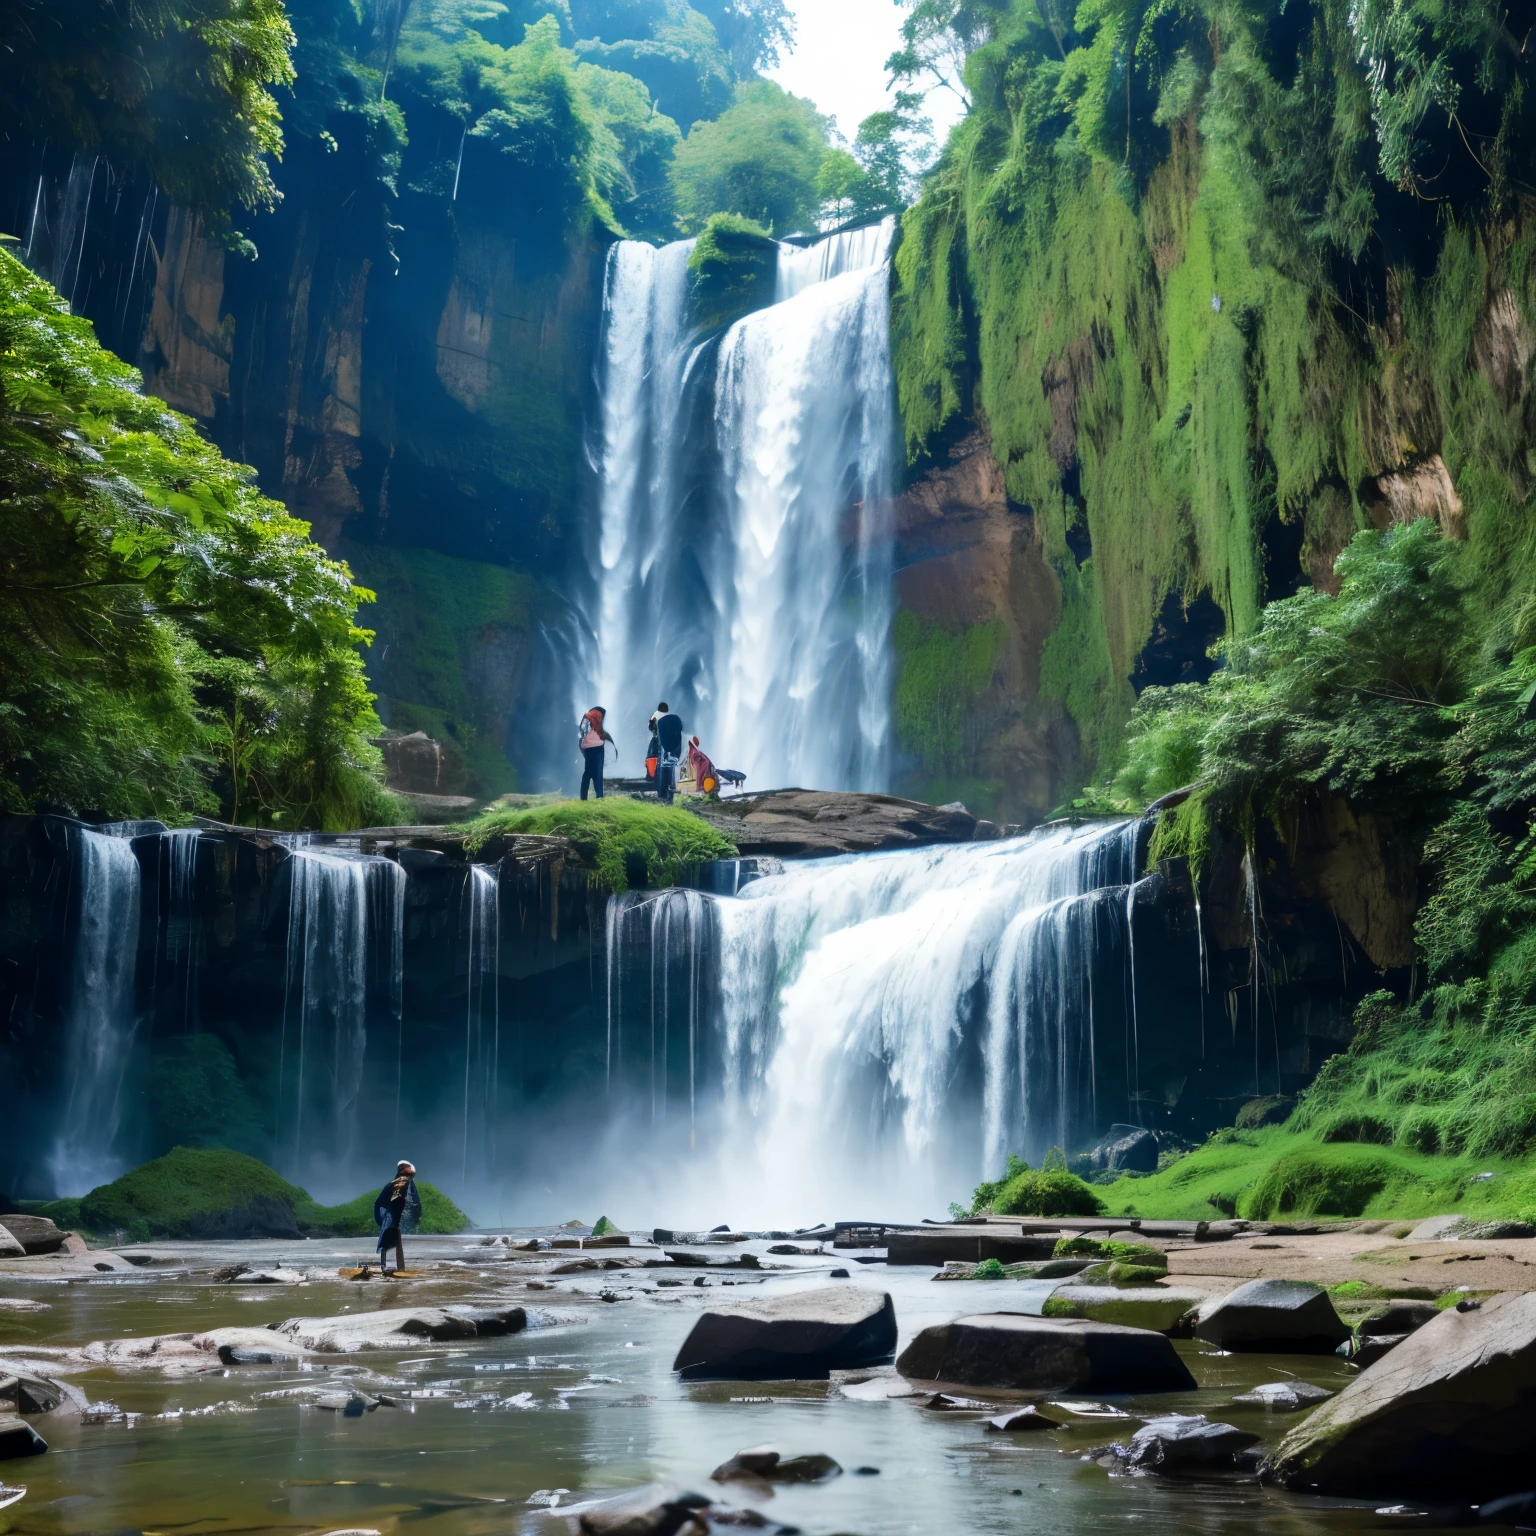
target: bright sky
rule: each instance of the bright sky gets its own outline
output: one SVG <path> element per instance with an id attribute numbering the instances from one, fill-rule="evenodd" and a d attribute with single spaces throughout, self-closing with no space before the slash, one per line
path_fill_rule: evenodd
<path id="1" fill-rule="evenodd" d="M 900 46 L 900 25 L 905 10 L 894 0 L 788 0 L 797 21 L 795 50 L 770 75 L 789 92 L 811 99 L 823 113 L 835 115 L 844 138 L 851 144 L 861 119 L 892 104 L 884 67 L 885 59 Z M 963 109 L 954 94 L 940 89 L 928 97 L 927 110 L 940 145 Z"/>

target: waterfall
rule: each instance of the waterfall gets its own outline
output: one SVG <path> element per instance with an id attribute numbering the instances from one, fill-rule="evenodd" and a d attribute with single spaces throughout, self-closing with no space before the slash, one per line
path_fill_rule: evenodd
<path id="1" fill-rule="evenodd" d="M 391 860 L 328 848 L 298 847 L 291 852 L 284 1015 L 277 1062 L 281 1136 L 286 1131 L 288 1162 L 293 1169 L 316 1168 L 322 1178 L 335 1179 L 358 1149 L 358 1134 L 365 1111 L 383 1117 L 384 1105 L 363 1100 L 370 1012 L 385 1012 L 393 1026 L 388 1044 L 395 1061 L 397 1107 L 398 1093 L 404 871 Z"/>
<path id="2" fill-rule="evenodd" d="M 138 825 L 128 822 L 115 836 L 112 829 L 73 832 L 75 892 L 71 907 L 73 938 L 66 997 L 64 1057 L 68 1091 L 49 1168 L 56 1190 L 83 1193 L 116 1177 L 124 1166 L 112 1153 L 120 1121 L 123 1078 L 135 1030 L 135 982 L 141 890 L 140 865 L 129 840 Z"/>
<path id="3" fill-rule="evenodd" d="M 720 764 L 743 769 L 755 787 L 879 788 L 888 772 L 891 553 L 882 512 L 889 492 L 894 425 L 887 288 L 892 221 L 778 253 L 774 304 L 736 322 L 721 339 L 698 333 L 689 316 L 689 241 L 660 249 L 624 241 L 610 254 L 605 295 L 600 516 L 593 562 L 593 696 L 578 694 L 578 709 L 598 701 L 608 708 L 624 772 L 638 773 L 646 739 L 642 724 L 656 699 L 667 698 Z"/>
<path id="4" fill-rule="evenodd" d="M 1104 1081 L 1112 1061 L 1131 1050 L 1132 1019 L 1121 980 L 1129 956 L 1125 923 L 1140 826 L 1126 821 L 1108 826 L 1054 827 L 1016 840 L 806 862 L 745 886 L 739 898 L 716 900 L 720 1000 L 715 1026 L 733 1154 L 723 1160 L 740 1199 L 758 1212 L 786 1220 L 796 1199 L 864 1209 L 873 1197 L 942 1208 L 954 1191 L 998 1171 L 1010 1151 L 1037 1163 L 1052 1144 L 1075 1149 L 1092 1136 L 1106 1107 L 1117 1113 L 1135 1092 L 1132 1080 Z M 632 989 L 642 974 L 629 958 L 624 977 Z"/>
<path id="5" fill-rule="evenodd" d="M 182 1029 L 190 1033 L 198 1028 L 198 999 L 197 992 L 201 936 L 196 888 L 196 861 L 200 832 L 196 829 L 174 829 L 163 834 L 163 906 L 159 924 L 161 943 L 157 948 L 157 959 L 162 952 L 168 976 L 156 986 L 166 986 L 175 998 Z"/>
<path id="6" fill-rule="evenodd" d="M 479 1169 L 496 1165 L 496 1130 L 500 1109 L 498 1089 L 500 1065 L 500 1000 L 499 996 L 500 928 L 499 876 L 495 867 L 473 864 L 466 882 L 467 918 L 467 954 L 461 1183 L 468 1185 L 473 1127 Z"/>

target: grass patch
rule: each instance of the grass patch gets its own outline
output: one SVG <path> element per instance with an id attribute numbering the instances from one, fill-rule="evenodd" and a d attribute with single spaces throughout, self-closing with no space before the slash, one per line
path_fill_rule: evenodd
<path id="1" fill-rule="evenodd" d="M 1160 1219 L 1327 1217 L 1421 1218 L 1446 1213 L 1536 1220 L 1536 1164 L 1530 1160 L 1460 1157 L 1422 1153 L 1404 1147 L 1321 1141 L 1290 1128 L 1275 1127 L 1243 1132 L 1224 1130 L 1165 1171 L 1099 1187 L 1108 1214 Z M 1492 1179 L 1470 1182 L 1479 1173 L 1493 1173 Z"/>
<path id="2" fill-rule="evenodd" d="M 595 882 L 613 893 L 641 885 L 661 887 L 676 884 L 689 870 L 712 860 L 736 856 L 736 847 L 702 819 L 683 809 L 613 796 L 600 801 L 567 800 L 526 809 L 493 808 L 457 830 L 465 832 L 469 851 L 476 852 L 494 835 L 555 835 L 567 838 L 594 873 Z"/>
<path id="3" fill-rule="evenodd" d="M 97 1240 L 193 1239 L 241 1234 L 253 1223 L 280 1229 L 290 1222 L 306 1235 L 345 1236 L 372 1235 L 376 1230 L 371 1213 L 376 1193 L 368 1191 L 342 1206 L 324 1207 L 255 1158 L 228 1149 L 179 1147 L 80 1198 L 28 1203 L 30 1210 Z M 468 1218 L 440 1190 L 419 1182 L 423 1208 L 420 1232 L 442 1234 L 460 1232 L 469 1225 Z"/>

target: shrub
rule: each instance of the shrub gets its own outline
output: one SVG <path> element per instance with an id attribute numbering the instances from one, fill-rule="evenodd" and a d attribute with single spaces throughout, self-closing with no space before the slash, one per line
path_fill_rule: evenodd
<path id="1" fill-rule="evenodd" d="M 995 1257 L 983 1260 L 975 1268 L 972 1278 L 981 1280 L 1007 1279 L 1007 1273 L 1001 1261 Z"/>
<path id="2" fill-rule="evenodd" d="M 1301 1147 L 1282 1155 L 1264 1172 L 1242 1203 L 1245 1216 L 1262 1219 L 1285 1215 L 1313 1216 L 1324 1215 L 1347 1217 L 1361 1215 L 1370 1201 L 1392 1181 L 1394 1168 L 1382 1158 L 1364 1151 Z"/>
<path id="3" fill-rule="evenodd" d="M 991 1204 L 995 1214 L 1043 1216 L 1094 1215 L 1103 1212 L 1102 1202 L 1088 1185 L 1064 1169 L 1032 1170 L 1026 1168 L 1004 1182 Z"/>

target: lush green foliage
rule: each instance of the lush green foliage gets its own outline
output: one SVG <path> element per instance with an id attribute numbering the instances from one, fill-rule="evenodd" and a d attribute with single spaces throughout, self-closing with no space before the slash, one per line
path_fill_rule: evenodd
<path id="1" fill-rule="evenodd" d="M 0 803 L 15 811 L 46 805 L 118 816 L 183 818 L 193 811 L 288 828 L 362 825 L 389 811 L 367 736 L 378 729 L 356 646 L 369 637 L 352 622 L 361 593 L 282 507 L 256 493 L 247 472 L 223 459 L 186 420 L 138 392 L 135 372 L 96 346 L 90 325 L 73 317 L 50 288 L 0 252 Z"/>
<path id="2" fill-rule="evenodd" d="M 820 202 L 816 181 L 827 152 L 827 124 L 810 102 L 794 97 L 770 81 L 755 81 L 738 88 L 735 101 L 717 120 L 696 124 L 675 155 L 672 176 L 680 226 L 688 233 L 701 228 L 711 214 L 724 212 L 750 219 L 778 235 L 815 228 Z"/>
<path id="3" fill-rule="evenodd" d="M 568 839 L 584 863 L 593 871 L 593 880 L 608 891 L 623 891 L 644 871 L 644 884 L 661 887 L 677 883 L 689 870 L 711 860 L 735 856 L 736 848 L 699 817 L 687 810 L 613 796 L 602 800 L 569 800 L 527 809 L 492 808 L 466 827 L 468 848 L 476 852 L 492 835 L 555 835 Z"/>
<path id="4" fill-rule="evenodd" d="M 965 759 L 964 725 L 970 708 L 991 683 L 999 651 L 1006 640 L 1001 618 L 974 626 L 958 635 L 907 612 L 898 612 L 893 626 L 892 643 L 897 665 L 893 717 L 897 742 L 903 753 L 916 760 L 930 777 L 944 777 L 958 771 Z"/>
<path id="5" fill-rule="evenodd" d="M 1273 1127 L 1250 1132 L 1219 1131 L 1203 1146 L 1159 1172 L 1142 1177 L 1127 1176 L 1099 1190 L 1109 1214 L 1158 1219 L 1208 1219 L 1236 1215 L 1254 1219 L 1308 1216 L 1403 1218 L 1409 1221 L 1449 1212 L 1476 1218 L 1536 1219 L 1536 1169 L 1529 1160 L 1422 1153 L 1406 1147 L 1324 1142 L 1290 1128 Z M 1472 1182 L 1481 1173 L 1493 1177 Z"/>
<path id="6" fill-rule="evenodd" d="M 377 1231 L 372 1214 L 376 1191 L 368 1191 L 342 1206 L 324 1207 L 255 1158 L 225 1148 L 177 1148 L 76 1199 L 29 1203 L 29 1208 L 65 1226 L 81 1228 L 94 1237 L 105 1239 L 124 1233 L 130 1242 L 198 1236 L 217 1225 L 221 1216 L 255 1206 L 276 1216 L 290 1212 L 299 1230 L 309 1236 L 370 1236 Z M 420 1232 L 450 1234 L 466 1230 L 469 1219 L 440 1191 L 428 1184 L 417 1182 L 422 1201 Z"/>
<path id="7" fill-rule="evenodd" d="M 1003 1178 L 979 1184 L 974 1192 L 970 1214 L 1030 1215 L 1041 1216 L 1095 1215 L 1103 1211 L 1103 1204 L 1091 1188 L 1063 1167 L 1045 1167 L 1036 1171 L 1016 1156 L 1010 1154 Z"/>
<path id="8" fill-rule="evenodd" d="M 689 260 L 695 321 L 705 328 L 724 328 L 742 315 L 772 302 L 777 272 L 778 246 L 759 224 L 735 215 L 721 213 L 713 215 L 700 231 Z"/>
<path id="9" fill-rule="evenodd" d="M 269 161 L 284 148 L 274 88 L 291 84 L 293 36 L 282 0 L 138 0 L 126 6 L 107 0 L 10 0 L 0 11 L 0 141 L 66 143 L 86 155 L 106 155 L 119 170 L 144 171 L 176 202 L 200 211 L 212 226 L 228 231 L 229 212 L 236 204 L 253 211 L 270 208 L 278 198 Z"/>
<path id="10" fill-rule="evenodd" d="M 924 0 L 910 9 L 904 76 L 961 88 L 974 103 L 904 222 L 892 316 L 898 386 L 910 457 L 921 463 L 969 414 L 985 417 L 1013 499 L 1031 506 L 1062 585 L 1063 620 L 1044 657 L 1041 690 L 1076 719 L 1091 767 L 1112 757 L 1133 701 L 1126 679 L 1168 592 L 1211 592 L 1239 637 L 1255 629 L 1262 605 L 1314 570 L 1327 582 L 1333 554 L 1385 511 L 1393 472 L 1412 478 L 1438 451 L 1460 495 L 1476 593 L 1511 616 L 1533 584 L 1525 393 L 1496 360 L 1531 331 L 1530 234 L 1514 168 L 1535 144 L 1524 56 L 1501 11 L 1418 0 L 1252 7 L 1219 0 L 1041 0 Z M 1079 565 L 1067 551 L 1068 528 L 1089 536 L 1093 556 Z"/>

